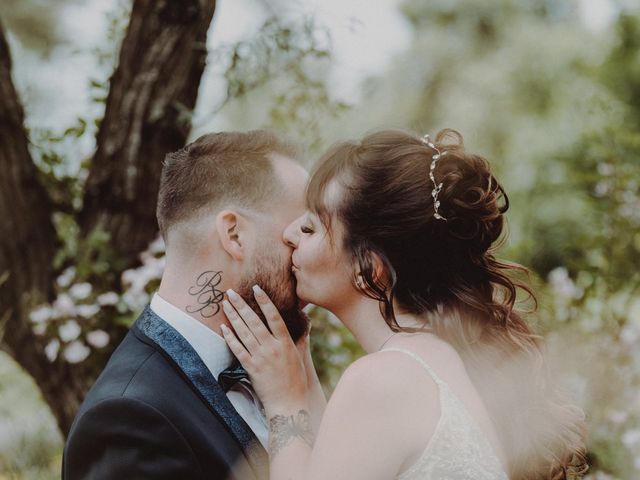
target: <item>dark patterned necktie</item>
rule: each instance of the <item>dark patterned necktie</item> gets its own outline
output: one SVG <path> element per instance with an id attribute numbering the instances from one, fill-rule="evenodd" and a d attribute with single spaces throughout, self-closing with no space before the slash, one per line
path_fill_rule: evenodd
<path id="1" fill-rule="evenodd" d="M 251 385 L 248 374 L 244 368 L 238 363 L 235 363 L 221 372 L 218 377 L 218 382 L 223 389 L 225 393 L 229 391 L 233 386 L 239 382 L 245 385 L 250 387 Z"/>

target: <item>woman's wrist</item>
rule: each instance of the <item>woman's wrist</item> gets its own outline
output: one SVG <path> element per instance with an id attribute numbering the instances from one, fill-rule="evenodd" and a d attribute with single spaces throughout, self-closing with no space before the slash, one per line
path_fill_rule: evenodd
<path id="1" fill-rule="evenodd" d="M 297 413 L 302 410 L 309 412 L 312 408 L 310 399 L 307 395 L 303 397 L 299 396 L 294 396 L 277 400 L 264 405 L 267 420 L 277 415 L 292 415 Z"/>
<path id="2" fill-rule="evenodd" d="M 297 408 L 292 405 L 285 406 L 282 404 L 280 412 L 290 412 L 288 413 L 278 413 L 268 414 L 269 442 L 268 448 L 271 461 L 273 461 L 278 453 L 290 445 L 298 444 L 298 448 L 305 448 L 312 449 L 317 431 L 311 415 L 307 409 L 301 408 L 296 411 L 290 409 Z"/>

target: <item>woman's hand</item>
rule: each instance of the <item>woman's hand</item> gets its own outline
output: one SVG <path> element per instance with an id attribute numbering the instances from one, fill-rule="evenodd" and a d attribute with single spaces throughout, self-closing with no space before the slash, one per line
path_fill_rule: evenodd
<path id="1" fill-rule="evenodd" d="M 296 345 L 304 364 L 307 380 L 308 398 L 310 409 L 311 419 L 314 431 L 318 431 L 319 425 L 327 403 L 326 397 L 313 363 L 310 345 L 310 338 L 311 326 L 310 324 L 306 334 L 296 342 Z"/>
<path id="2" fill-rule="evenodd" d="M 292 340 L 278 311 L 264 291 L 255 285 L 254 294 L 257 302 L 267 321 L 269 328 L 266 327 L 260 318 L 233 289 L 227 291 L 229 301 L 223 301 L 223 309 L 234 330 L 234 332 L 222 324 L 222 331 L 227 344 L 249 375 L 253 387 L 263 404 L 268 418 L 273 414 L 295 413 L 302 409 L 309 410 L 309 383 L 307 377 L 304 358 Z"/>

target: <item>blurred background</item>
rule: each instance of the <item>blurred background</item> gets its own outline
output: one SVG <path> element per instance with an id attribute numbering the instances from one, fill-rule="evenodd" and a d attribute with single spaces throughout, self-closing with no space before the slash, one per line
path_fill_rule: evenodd
<path id="1" fill-rule="evenodd" d="M 531 319 L 545 335 L 553 370 L 588 416 L 590 479 L 640 479 L 640 6 L 636 0 L 377 0 L 271 0 L 190 0 L 180 1 L 120 0 L 0 0 L 0 337 L 0 478 L 31 479 L 59 478 L 64 435 L 83 396 L 157 285 L 163 269 L 163 244 L 157 238 L 154 207 L 162 155 L 207 131 L 271 127 L 305 145 L 308 166 L 333 142 L 385 127 L 412 129 L 421 134 L 452 126 L 463 134 L 468 149 L 486 156 L 510 197 L 509 238 L 497 256 L 528 266 L 540 306 Z M 352 337 L 326 312 L 315 310 L 313 354 L 328 393 L 346 365 L 361 354 Z"/>

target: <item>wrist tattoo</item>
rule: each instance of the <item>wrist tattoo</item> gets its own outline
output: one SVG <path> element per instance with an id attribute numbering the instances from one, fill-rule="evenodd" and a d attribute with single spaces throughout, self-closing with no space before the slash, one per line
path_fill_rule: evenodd
<path id="1" fill-rule="evenodd" d="M 276 415 L 270 418 L 269 423 L 269 453 L 272 459 L 279 451 L 290 443 L 294 439 L 298 437 L 310 447 L 313 447 L 314 439 L 314 434 L 311 426 L 310 415 L 306 410 L 301 410 L 295 415 L 286 416 L 282 415 Z"/>
<path id="2" fill-rule="evenodd" d="M 188 313 L 199 313 L 206 318 L 211 317 L 219 312 L 221 307 L 221 303 L 224 298 L 224 293 L 216 288 L 221 282 L 221 271 L 205 271 L 198 276 L 195 285 L 190 287 L 188 291 L 189 294 L 196 297 L 196 301 L 199 305 L 193 306 L 189 305 L 185 307 Z"/>

